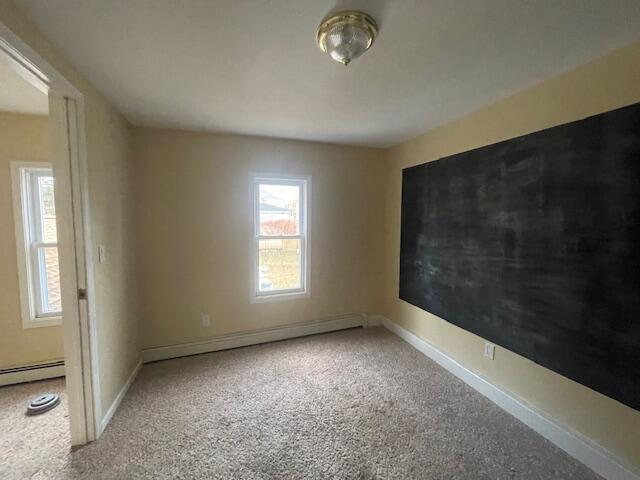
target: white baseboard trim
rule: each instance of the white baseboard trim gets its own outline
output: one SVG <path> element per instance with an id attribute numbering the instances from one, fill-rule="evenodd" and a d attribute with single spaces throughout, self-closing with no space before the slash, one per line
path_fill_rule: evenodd
<path id="1" fill-rule="evenodd" d="M 272 328 L 219 336 L 203 341 L 143 349 L 142 358 L 145 363 L 192 355 L 212 352 L 288 339 L 352 328 L 366 326 L 368 316 L 361 314 L 348 314 L 315 321 L 298 323 Z"/>
<path id="2" fill-rule="evenodd" d="M 10 385 L 47 379 L 65 377 L 65 372 L 64 361 L 60 361 L 50 362 L 39 364 L 23 366 L 9 369 L 0 370 L 0 386 Z"/>
<path id="3" fill-rule="evenodd" d="M 640 480 L 640 473 L 631 466 L 589 438 L 577 432 L 551 417 L 544 412 L 530 406 L 522 399 L 512 393 L 493 384 L 483 377 L 473 372 L 431 344 L 409 331 L 388 319 L 381 316 L 371 316 L 368 320 L 382 325 L 453 374 L 538 433 L 603 477 L 610 480 Z"/>
<path id="4" fill-rule="evenodd" d="M 119 392 L 100 422 L 99 429 L 95 438 L 99 438 L 104 431 L 114 415 L 125 396 L 127 392 L 137 376 L 143 364 L 142 360 L 139 360 L 125 383 Z"/>

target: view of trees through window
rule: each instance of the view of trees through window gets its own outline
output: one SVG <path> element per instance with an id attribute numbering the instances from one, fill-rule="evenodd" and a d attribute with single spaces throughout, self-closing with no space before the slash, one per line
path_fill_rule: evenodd
<path id="1" fill-rule="evenodd" d="M 301 251 L 300 226 L 300 185 L 283 185 L 261 184 L 259 188 L 259 231 L 260 235 L 259 246 L 259 291 L 272 291 L 298 289 L 302 287 L 301 274 Z"/>

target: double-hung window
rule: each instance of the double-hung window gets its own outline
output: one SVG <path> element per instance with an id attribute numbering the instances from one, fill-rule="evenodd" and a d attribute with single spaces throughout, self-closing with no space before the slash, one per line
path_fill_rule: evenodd
<path id="1" fill-rule="evenodd" d="M 308 238 L 309 212 L 309 202 L 311 179 L 307 176 L 261 175 L 252 175 L 251 179 L 253 220 L 252 253 L 252 301 L 256 302 L 301 297 L 309 296 L 309 243 Z"/>
<path id="2" fill-rule="evenodd" d="M 51 165 L 47 163 L 12 162 L 11 166 L 18 265 L 22 311 L 22 323 L 25 328 L 61 324 L 62 312 L 58 251 L 54 189 L 54 180 Z"/>

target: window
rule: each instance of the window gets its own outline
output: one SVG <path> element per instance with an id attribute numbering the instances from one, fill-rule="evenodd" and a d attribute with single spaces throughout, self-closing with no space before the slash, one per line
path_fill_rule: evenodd
<path id="1" fill-rule="evenodd" d="M 252 271 L 252 301 L 256 302 L 280 299 L 305 297 L 309 296 L 309 246 L 308 237 L 310 176 L 286 176 L 252 175 L 253 230 L 252 247 L 253 266 Z"/>
<path id="2" fill-rule="evenodd" d="M 19 280 L 22 309 L 22 324 L 26 328 L 61 324 L 62 312 L 55 206 L 54 197 L 54 182 L 51 165 L 46 163 L 12 162 L 11 166 L 17 250 Z"/>

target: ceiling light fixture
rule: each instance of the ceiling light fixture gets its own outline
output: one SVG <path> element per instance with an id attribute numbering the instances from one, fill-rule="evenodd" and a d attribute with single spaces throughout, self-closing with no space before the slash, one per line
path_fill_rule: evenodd
<path id="1" fill-rule="evenodd" d="M 354 59 L 361 55 L 370 48 L 377 34 L 378 28 L 374 19 L 367 14 L 357 11 L 343 11 L 331 16 L 323 21 L 318 27 L 316 37 L 319 48 L 337 61 L 346 66 Z"/>

